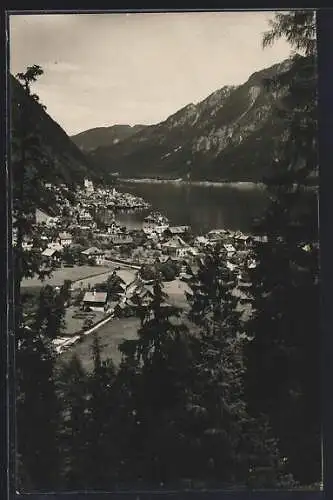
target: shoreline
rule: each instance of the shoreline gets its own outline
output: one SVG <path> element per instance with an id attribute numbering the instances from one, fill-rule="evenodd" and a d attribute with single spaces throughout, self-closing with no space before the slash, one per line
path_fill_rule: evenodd
<path id="1" fill-rule="evenodd" d="M 210 187 L 221 187 L 244 188 L 254 188 L 265 189 L 265 185 L 261 182 L 241 181 L 188 181 L 180 179 L 166 179 L 144 178 L 120 178 L 117 180 L 121 183 L 136 184 L 160 184 L 187 185 L 195 186 Z"/>

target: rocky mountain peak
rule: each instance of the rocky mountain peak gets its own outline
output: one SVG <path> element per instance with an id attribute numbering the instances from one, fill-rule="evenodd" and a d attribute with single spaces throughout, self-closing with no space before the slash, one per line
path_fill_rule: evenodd
<path id="1" fill-rule="evenodd" d="M 209 180 L 254 180 L 262 178 L 271 162 L 270 157 L 274 148 L 274 140 L 279 137 L 281 125 L 274 113 L 274 107 L 281 96 L 264 86 L 265 80 L 287 70 L 291 66 L 288 60 L 252 74 L 244 84 L 235 86 L 224 86 L 216 90 L 200 102 L 188 104 L 157 125 L 152 125 L 112 147 L 103 148 L 103 155 L 95 151 L 94 160 L 97 164 L 101 163 L 125 177 L 156 177 L 177 178 L 190 175 L 192 179 Z"/>

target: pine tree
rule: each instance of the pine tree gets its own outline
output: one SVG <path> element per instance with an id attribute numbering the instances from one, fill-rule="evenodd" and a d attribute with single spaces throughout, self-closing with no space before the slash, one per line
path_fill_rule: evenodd
<path id="1" fill-rule="evenodd" d="M 246 373 L 244 363 L 244 349 L 248 339 L 244 335 L 244 325 L 241 317 L 242 311 L 239 305 L 238 280 L 236 271 L 231 271 L 227 266 L 227 254 L 217 245 L 200 260 L 197 272 L 188 281 L 191 291 L 187 296 L 191 307 L 189 316 L 199 329 L 193 344 L 195 363 L 195 371 L 191 388 L 191 397 L 188 406 L 189 414 L 188 419 L 193 426 L 193 439 L 199 436 L 200 444 L 196 450 L 197 459 L 196 472 L 203 481 L 243 486 L 249 482 L 250 470 L 257 471 L 260 467 L 265 469 L 261 478 L 267 487 L 277 487 L 279 478 L 283 471 L 279 465 L 280 456 L 279 451 L 268 427 L 263 427 L 249 415 L 245 399 L 244 384 Z"/>
<path id="2" fill-rule="evenodd" d="M 43 176 L 39 175 L 45 167 L 45 159 L 41 152 L 39 136 L 36 132 L 36 126 L 32 121 L 28 108 L 12 96 L 11 123 L 11 166 L 13 181 L 13 228 L 16 234 L 16 243 L 14 247 L 15 285 L 14 291 L 15 299 L 16 323 L 18 328 L 22 323 L 21 291 L 20 287 L 22 279 L 27 276 L 32 276 L 41 269 L 41 257 L 39 253 L 25 251 L 22 246 L 25 236 L 34 237 L 35 233 L 34 222 L 34 215 L 37 204 L 45 191 L 43 183 Z M 38 65 L 27 68 L 26 73 L 20 73 L 16 76 L 22 83 L 25 93 L 38 103 L 38 97 L 32 94 L 31 86 L 43 72 Z"/>
<path id="3" fill-rule="evenodd" d="M 17 403 L 17 430 L 18 448 L 26 475 L 30 479 L 27 486 L 47 490 L 58 487 L 58 482 L 60 478 L 59 432 L 61 416 L 61 406 L 56 389 L 55 375 L 56 355 L 52 341 L 60 335 L 64 326 L 64 309 L 63 300 L 60 293 L 56 292 L 52 287 L 47 285 L 41 289 L 37 309 L 30 312 L 24 318 L 25 325 L 21 327 L 16 356 L 16 361 L 18 372 L 19 389 Z"/>
<path id="4" fill-rule="evenodd" d="M 187 328 L 180 321 L 180 310 L 168 304 L 159 276 L 154 281 L 152 296 L 137 302 L 137 310 L 141 325 L 138 331 L 138 339 L 124 342 L 122 346 L 123 358 L 120 376 L 126 376 L 132 394 L 130 404 L 133 417 L 132 423 L 130 460 L 134 481 L 141 479 L 156 486 L 178 480 L 182 473 L 181 457 L 179 453 L 181 448 L 181 429 L 185 426 L 184 413 L 186 394 L 186 387 L 190 380 L 188 366 Z"/>
<path id="5" fill-rule="evenodd" d="M 314 12 L 299 12 L 278 14 L 264 40 L 265 47 L 279 37 L 285 37 L 296 51 L 301 51 L 302 55 L 294 54 L 289 70 L 267 83 L 285 95 L 276 111 L 286 123 L 286 133 L 277 146 L 273 175 L 265 181 L 271 200 L 264 218 L 255 225 L 254 232 L 266 237 L 266 241 L 257 242 L 254 254 L 258 266 L 250 272 L 252 284 L 250 294 L 253 310 L 253 317 L 248 326 L 247 332 L 252 339 L 247 349 L 247 397 L 252 414 L 264 414 L 268 416 L 282 452 L 287 458 L 289 469 L 298 480 L 305 484 L 318 480 L 320 473 L 320 460 L 319 375 L 319 280 L 317 205 L 316 187 L 318 180 L 317 147 L 315 26 Z"/>
<path id="6" fill-rule="evenodd" d="M 226 266 L 226 256 L 217 247 L 200 260 L 197 273 L 188 281 L 191 291 L 187 296 L 191 307 L 189 317 L 200 328 L 197 339 L 196 374 L 194 378 L 192 402 L 193 414 L 198 422 L 201 436 L 201 445 L 199 449 L 201 474 L 210 478 L 219 478 L 223 481 L 230 481 L 237 472 L 237 454 L 243 421 L 245 417 L 245 408 L 242 391 L 243 364 L 242 357 L 242 344 L 239 318 L 239 314 L 236 310 L 237 298 L 232 294 L 236 284 L 235 276 Z"/>
<path id="7" fill-rule="evenodd" d="M 57 452 L 57 437 L 59 422 L 59 403 L 55 390 L 54 375 L 55 355 L 51 341 L 60 332 L 63 312 L 61 304 L 51 305 L 46 298 L 49 291 L 42 291 L 36 316 L 24 317 L 21 286 L 22 278 L 37 275 L 42 279 L 53 270 L 43 265 L 40 250 L 36 248 L 31 251 L 24 250 L 23 243 L 25 238 L 36 239 L 39 229 L 34 220 L 35 210 L 40 204 L 56 206 L 56 197 L 45 187 L 45 183 L 51 180 L 56 183 L 59 178 L 57 168 L 52 168 L 52 159 L 44 153 L 37 124 L 34 119 L 30 109 L 32 100 L 40 104 L 38 96 L 32 93 L 31 86 L 44 72 L 38 65 L 28 67 L 26 73 L 20 73 L 16 76 L 22 85 L 19 94 L 13 92 L 11 103 L 11 153 L 10 157 L 13 182 L 13 226 L 17 240 L 13 246 L 14 262 L 14 284 L 16 352 L 17 429 L 18 465 L 22 462 L 24 475 L 18 468 L 18 475 L 22 488 L 42 489 L 47 490 L 57 487 L 59 476 L 59 456 Z M 18 94 L 25 96 L 23 100 L 15 98 Z M 28 484 L 24 483 L 24 478 L 28 478 Z M 14 85 L 21 85 L 16 80 Z"/>
<path id="8" fill-rule="evenodd" d="M 110 359 L 102 361 L 102 348 L 97 333 L 95 333 L 92 348 L 93 370 L 88 379 L 89 397 L 88 403 L 87 446 L 87 464 L 86 483 L 89 489 L 112 489 L 117 478 L 117 458 L 119 451 L 117 444 L 117 436 L 118 428 L 114 425 L 115 417 L 117 411 L 115 389 L 115 369 Z"/>
<path id="9" fill-rule="evenodd" d="M 62 427 L 60 433 L 60 444 L 62 463 L 62 479 L 65 490 L 82 490 L 88 485 L 86 484 L 88 469 L 88 445 L 87 438 L 88 416 L 88 375 L 83 368 L 79 359 L 74 355 L 70 361 L 62 366 L 57 374 L 57 390 L 62 402 Z"/>
<path id="10" fill-rule="evenodd" d="M 41 251 L 36 248 L 32 251 L 23 250 L 23 240 L 28 236 L 31 240 L 39 238 L 40 229 L 35 221 L 35 213 L 36 207 L 46 206 L 58 210 L 58 200 L 54 192 L 46 187 L 47 182 L 58 185 L 62 198 L 71 198 L 72 193 L 66 189 L 60 188 L 60 183 L 65 181 L 63 174 L 43 147 L 39 125 L 35 119 L 35 115 L 31 111 L 31 106 L 36 103 L 45 109 L 38 97 L 32 90 L 32 86 L 43 73 L 42 68 L 36 64 L 27 68 L 26 72 L 16 74 L 17 80 L 11 82 L 20 87 L 20 92 L 11 92 L 11 103 L 10 164 L 13 182 L 13 190 L 12 197 L 13 229 L 16 235 L 16 242 L 13 249 L 14 255 L 15 279 L 14 287 L 16 322 L 18 327 L 22 325 L 21 282 L 24 277 L 32 277 L 37 275 L 41 280 L 52 272 L 52 267 L 43 265 Z"/>
<path id="11" fill-rule="evenodd" d="M 18 350 L 16 356 L 16 361 L 19 371 L 19 390 L 17 398 L 17 438 L 18 452 L 23 463 L 23 470 L 25 477 L 29 478 L 28 484 L 24 484 L 20 468 L 19 473 L 22 489 L 31 488 L 35 490 L 49 491 L 58 487 L 60 464 L 60 459 L 58 451 L 58 435 L 61 409 L 59 400 L 56 394 L 54 375 L 55 356 L 50 339 L 38 330 L 27 327 L 23 327 L 25 334 L 21 336 Z"/>
<path id="12" fill-rule="evenodd" d="M 64 317 L 65 315 L 64 298 L 61 292 L 56 291 L 52 286 L 47 285 L 41 289 L 39 296 L 39 300 L 37 312 L 35 316 L 33 325 L 35 330 L 49 339 L 53 340 L 62 333 L 65 327 L 65 322 Z"/>

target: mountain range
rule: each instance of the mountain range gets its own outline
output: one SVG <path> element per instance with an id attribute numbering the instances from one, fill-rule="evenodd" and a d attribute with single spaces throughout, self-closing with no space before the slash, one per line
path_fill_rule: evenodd
<path id="1" fill-rule="evenodd" d="M 10 74 L 11 124 L 15 128 L 18 106 L 23 106 L 29 111 L 40 137 L 44 155 L 50 158 L 50 164 L 60 172 L 65 182 L 82 183 L 86 176 L 98 183 L 110 181 L 112 174 L 117 173 L 124 178 L 152 178 L 173 179 L 180 178 L 196 180 L 227 181 L 259 181 L 270 171 L 276 142 L 281 135 L 285 126 L 274 111 L 275 107 L 281 96 L 265 87 L 265 80 L 287 69 L 291 61 L 287 60 L 281 63 L 255 73 L 242 85 L 222 87 L 197 104 L 191 103 L 176 112 L 160 123 L 153 125 L 116 125 L 91 129 L 71 137 L 57 124 L 39 103 L 29 97 L 17 79 Z"/>
<path id="2" fill-rule="evenodd" d="M 290 59 L 252 74 L 245 83 L 237 86 L 225 86 L 217 90 L 202 101 L 196 104 L 191 103 L 170 116 L 165 120 L 155 125 L 133 127 L 116 125 L 111 127 L 89 130 L 73 137 L 72 140 L 83 149 L 96 168 L 108 173 L 117 173 L 124 178 L 152 178 L 173 179 L 177 178 L 214 181 L 259 181 L 269 173 L 273 158 L 275 143 L 283 131 L 284 124 L 274 111 L 276 105 L 281 96 L 275 91 L 266 89 L 265 80 L 287 70 L 290 65 Z"/>

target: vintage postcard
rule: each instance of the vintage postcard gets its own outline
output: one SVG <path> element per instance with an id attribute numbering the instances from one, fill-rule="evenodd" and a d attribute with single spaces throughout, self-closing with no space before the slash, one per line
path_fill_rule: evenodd
<path id="1" fill-rule="evenodd" d="M 177 491 L 200 490 L 320 490 L 323 480 L 320 399 L 320 297 L 318 215 L 318 189 L 317 44 L 315 11 L 304 11 L 33 13 L 11 13 L 9 19 L 10 168 L 13 181 L 13 239 L 16 355 L 16 489 L 19 493 L 81 491 Z"/>

